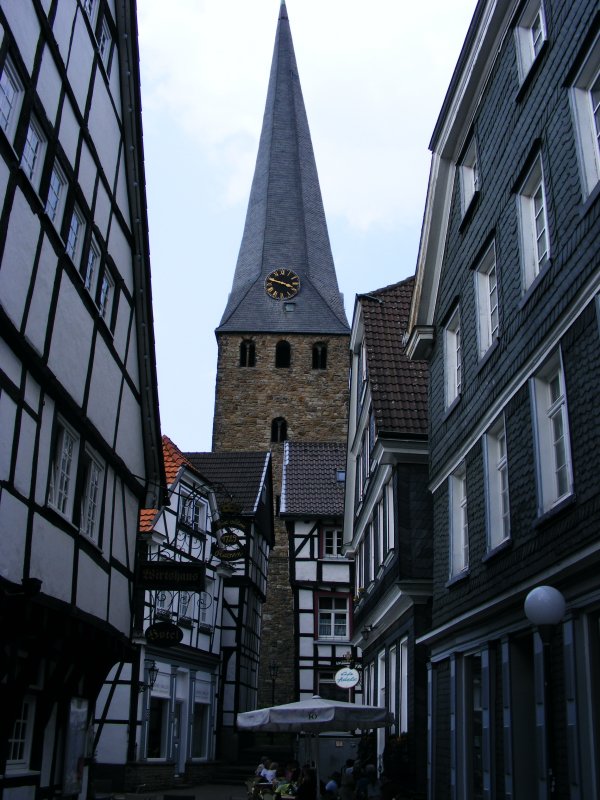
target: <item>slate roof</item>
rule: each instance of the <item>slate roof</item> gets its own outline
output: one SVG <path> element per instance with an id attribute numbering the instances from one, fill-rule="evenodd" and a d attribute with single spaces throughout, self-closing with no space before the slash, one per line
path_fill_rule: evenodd
<path id="1" fill-rule="evenodd" d="M 336 471 L 341 470 L 345 471 L 346 463 L 346 443 L 306 443 L 289 441 L 285 443 L 282 489 L 280 511 L 281 515 L 295 515 L 315 517 L 326 517 L 343 516 L 345 482 L 336 480 Z"/>
<path id="2" fill-rule="evenodd" d="M 225 511 L 232 501 L 241 514 L 252 515 L 256 512 L 270 459 L 270 452 L 190 452 L 183 454 L 197 470 L 211 485 L 215 492 L 220 510 Z"/>
<path id="3" fill-rule="evenodd" d="M 284 2 L 280 10 L 261 136 L 243 236 L 228 302 L 217 332 L 258 332 L 348 334 L 349 328 L 338 286 L 330 244 L 314 155 L 295 57 L 287 10 Z M 293 299 L 294 312 L 286 311 L 284 302 L 267 297 L 264 286 L 265 278 L 270 272 L 283 266 L 298 273 L 301 289 Z"/>
<path id="4" fill-rule="evenodd" d="M 374 413 L 379 436 L 428 436 L 428 366 L 426 361 L 412 361 L 407 357 L 403 340 L 407 327 L 415 278 L 411 278 L 357 297 L 357 303 L 361 307 L 364 326 L 364 339 L 367 349 L 367 361 Z"/>

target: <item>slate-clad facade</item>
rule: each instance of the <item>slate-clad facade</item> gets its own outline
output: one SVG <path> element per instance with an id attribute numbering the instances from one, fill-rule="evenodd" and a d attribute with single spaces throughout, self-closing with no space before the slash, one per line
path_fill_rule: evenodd
<path id="1" fill-rule="evenodd" d="M 344 550 L 354 561 L 354 606 L 352 643 L 362 655 L 362 690 L 366 703 L 386 706 L 396 717 L 392 728 L 377 730 L 371 755 L 393 790 L 424 791 L 426 782 L 426 669 L 423 649 L 416 646 L 417 638 L 429 628 L 432 585 L 432 523 L 431 500 L 428 490 L 427 396 L 427 363 L 408 359 L 404 344 L 414 283 L 413 278 L 357 297 L 350 341 L 351 359 L 346 488 L 344 515 Z"/>
<path id="2" fill-rule="evenodd" d="M 212 447 L 214 451 L 272 450 L 273 489 L 277 511 L 281 490 L 284 441 L 340 442 L 346 436 L 347 370 L 347 340 L 349 329 L 335 271 L 308 124 L 298 74 L 286 5 L 281 3 L 262 131 L 243 237 L 227 305 L 217 331 L 218 355 Z M 276 702 L 296 701 L 294 645 L 289 619 L 294 604 L 289 581 L 290 562 L 287 530 L 276 516 L 274 546 L 270 553 L 267 598 L 263 618 L 258 706 L 270 705 L 272 698 L 268 662 L 276 655 L 281 666 L 276 686 Z"/>
<path id="3" fill-rule="evenodd" d="M 599 310 L 599 173 L 597 89 L 600 60 L 598 4 L 545 2 L 479 3 L 432 139 L 432 167 L 411 317 L 409 352 L 430 362 L 430 481 L 434 510 L 434 577 L 432 630 L 419 641 L 429 648 L 430 797 L 596 797 L 600 791 L 597 687 L 592 677 L 599 670 L 598 482 L 592 461 L 600 440 L 596 398 L 600 375 Z M 536 629 L 524 614 L 524 599 L 540 584 L 557 588 L 566 600 L 566 614 L 551 632 Z"/>
<path id="4" fill-rule="evenodd" d="M 113 663 L 132 660 L 131 629 L 136 536 L 140 505 L 156 507 L 163 501 L 164 473 L 161 450 L 153 337 L 135 2 L 3 0 L 0 5 L 0 627 L 2 634 L 0 668 L 0 794 L 21 799 L 85 794 L 93 739 L 91 723 L 94 701 Z"/>

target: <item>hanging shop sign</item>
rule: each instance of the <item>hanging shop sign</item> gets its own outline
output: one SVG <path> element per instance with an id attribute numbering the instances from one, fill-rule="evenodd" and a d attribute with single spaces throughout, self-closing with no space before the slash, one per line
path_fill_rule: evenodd
<path id="1" fill-rule="evenodd" d="M 165 648 L 174 646 L 180 643 L 183 638 L 183 630 L 173 623 L 163 621 L 152 624 L 145 630 L 145 637 L 148 643 L 154 646 Z"/>
<path id="2" fill-rule="evenodd" d="M 335 682 L 338 687 L 345 689 L 349 689 L 354 687 L 359 683 L 360 677 L 358 671 L 355 669 L 346 667 L 337 671 L 335 678 Z"/>
<path id="3" fill-rule="evenodd" d="M 200 592 L 206 589 L 206 573 L 205 564 L 199 564 L 183 562 L 163 561 L 147 561 L 140 564 L 139 573 L 139 585 L 144 589 L 161 589 L 174 591 L 185 590 Z"/>
<path id="4" fill-rule="evenodd" d="M 240 560 L 245 558 L 245 548 L 244 544 L 247 534 L 247 525 L 244 521 L 238 520 L 229 520 L 216 522 L 213 527 L 213 532 L 216 538 L 216 542 L 213 546 L 213 555 L 220 560 L 229 562 Z"/>

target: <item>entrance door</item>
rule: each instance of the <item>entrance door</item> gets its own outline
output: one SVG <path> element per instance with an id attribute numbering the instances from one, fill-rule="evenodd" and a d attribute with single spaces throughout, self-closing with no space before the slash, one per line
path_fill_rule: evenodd
<path id="1" fill-rule="evenodd" d="M 178 775 L 185 773 L 186 753 L 186 738 L 185 733 L 186 729 L 185 722 L 184 704 L 180 701 L 175 702 L 173 725 L 173 756 L 175 764 L 175 774 Z"/>

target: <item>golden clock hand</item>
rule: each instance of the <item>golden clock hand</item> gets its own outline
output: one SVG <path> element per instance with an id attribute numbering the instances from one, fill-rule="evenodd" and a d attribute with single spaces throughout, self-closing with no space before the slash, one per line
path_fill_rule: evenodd
<path id="1" fill-rule="evenodd" d="M 293 287 L 292 285 L 276 279 L 271 279 L 272 284 L 273 283 L 277 283 L 291 289 Z"/>

